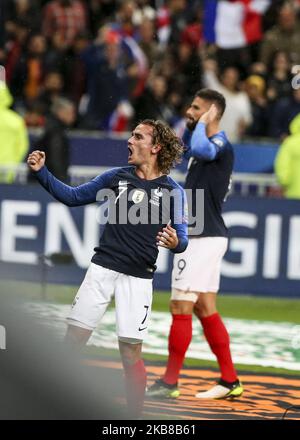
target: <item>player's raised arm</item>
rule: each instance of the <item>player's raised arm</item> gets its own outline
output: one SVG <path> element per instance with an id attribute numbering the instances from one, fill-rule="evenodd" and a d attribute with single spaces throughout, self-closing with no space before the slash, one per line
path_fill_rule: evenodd
<path id="1" fill-rule="evenodd" d="M 216 120 L 218 116 L 218 110 L 216 106 L 212 104 L 208 111 L 201 116 L 192 135 L 191 140 L 191 150 L 190 154 L 195 157 L 206 160 L 213 160 L 216 158 L 218 151 L 218 147 L 214 142 L 210 141 L 207 135 L 206 130 L 206 126 Z"/>
<path id="2" fill-rule="evenodd" d="M 30 169 L 34 172 L 35 176 L 39 182 L 54 198 L 70 207 L 83 205 L 95 202 L 98 191 L 108 187 L 111 179 L 115 172 L 115 169 L 106 172 L 87 183 L 76 187 L 72 187 L 65 184 L 51 174 L 45 165 L 46 156 L 43 151 L 36 150 L 29 155 L 27 162 Z"/>

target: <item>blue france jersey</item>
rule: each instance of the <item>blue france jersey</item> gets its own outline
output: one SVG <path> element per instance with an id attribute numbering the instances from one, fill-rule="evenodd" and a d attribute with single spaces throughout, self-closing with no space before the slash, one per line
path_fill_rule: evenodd
<path id="1" fill-rule="evenodd" d="M 115 271 L 142 278 L 152 278 L 156 268 L 155 264 L 158 254 L 158 248 L 156 244 L 156 237 L 158 233 L 170 220 L 172 227 L 176 229 L 179 242 L 177 248 L 170 250 L 175 253 L 183 252 L 187 246 L 187 223 L 184 210 L 185 200 L 184 191 L 173 179 L 165 175 L 152 180 L 140 179 L 135 172 L 135 167 L 130 166 L 121 168 L 115 168 L 106 172 L 87 183 L 76 187 L 66 185 L 57 179 L 44 166 L 39 172 L 35 173 L 37 178 L 43 187 L 58 200 L 69 206 L 78 206 L 105 200 L 109 200 L 109 220 L 105 225 L 97 248 L 91 262 Z"/>
<path id="2" fill-rule="evenodd" d="M 196 211 L 196 204 L 195 189 L 204 189 L 204 227 L 203 232 L 198 235 L 207 237 L 214 236 L 227 236 L 227 230 L 222 217 L 222 206 L 230 185 L 232 170 L 233 172 L 234 154 L 232 146 L 228 140 L 225 133 L 221 131 L 212 137 L 208 138 L 206 134 L 206 127 L 204 123 L 199 122 L 193 132 L 186 130 L 183 140 L 187 149 L 185 154 L 187 158 L 190 158 L 189 166 L 185 184 L 185 188 L 192 190 L 191 206 L 189 206 L 189 210 L 195 217 Z"/>

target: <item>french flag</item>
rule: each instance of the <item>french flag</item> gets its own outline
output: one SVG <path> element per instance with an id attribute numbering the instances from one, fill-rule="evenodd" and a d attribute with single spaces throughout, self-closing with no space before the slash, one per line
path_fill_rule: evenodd
<path id="1" fill-rule="evenodd" d="M 205 0 L 204 7 L 204 37 L 206 42 L 215 44 L 222 49 L 234 49 L 244 47 L 249 44 L 252 44 L 260 41 L 263 35 L 262 30 L 262 17 L 271 4 L 271 0 Z"/>

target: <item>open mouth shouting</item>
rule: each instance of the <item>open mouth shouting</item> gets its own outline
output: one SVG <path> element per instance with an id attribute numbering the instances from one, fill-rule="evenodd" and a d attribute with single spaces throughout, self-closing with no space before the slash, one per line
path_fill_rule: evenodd
<path id="1" fill-rule="evenodd" d="M 128 162 L 131 158 L 133 153 L 131 146 L 128 145 Z"/>

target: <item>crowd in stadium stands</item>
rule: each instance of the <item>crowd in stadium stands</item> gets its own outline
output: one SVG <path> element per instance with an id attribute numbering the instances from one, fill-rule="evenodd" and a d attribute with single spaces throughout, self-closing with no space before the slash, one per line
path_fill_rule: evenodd
<path id="1" fill-rule="evenodd" d="M 283 138 L 288 135 L 290 122 L 300 111 L 300 90 L 292 86 L 292 66 L 300 65 L 300 0 L 230 0 L 226 1 L 184 0 L 149 1 L 145 0 L 1 0 L 3 13 L 0 37 L 0 63 L 6 67 L 6 80 L 14 99 L 14 109 L 23 115 L 29 128 L 43 126 L 57 97 L 65 97 L 74 102 L 77 110 L 76 128 L 121 132 L 130 129 L 142 118 L 164 119 L 180 131 L 184 124 L 183 118 L 187 104 L 197 89 L 203 87 L 215 88 L 225 95 L 229 105 L 222 124 L 232 142 L 237 142 L 245 136 Z"/>

